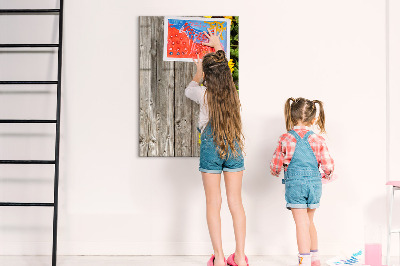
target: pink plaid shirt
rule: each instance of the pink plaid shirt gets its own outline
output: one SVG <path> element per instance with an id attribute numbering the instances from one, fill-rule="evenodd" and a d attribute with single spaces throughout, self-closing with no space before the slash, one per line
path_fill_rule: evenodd
<path id="1" fill-rule="evenodd" d="M 275 151 L 272 159 L 270 165 L 271 174 L 275 176 L 279 176 L 283 165 L 285 171 L 289 164 L 294 153 L 297 141 L 295 137 L 289 133 L 284 133 L 286 134 L 281 135 L 278 142 L 278 146 Z M 334 161 L 330 155 L 324 139 L 323 137 L 316 134 L 311 134 L 308 139 L 310 145 L 316 157 L 319 166 L 322 171 L 322 178 L 330 179 L 332 176 L 334 168 Z M 292 129 L 301 137 L 305 137 L 304 136 L 310 129 L 309 127 L 301 126 L 296 126 Z"/>

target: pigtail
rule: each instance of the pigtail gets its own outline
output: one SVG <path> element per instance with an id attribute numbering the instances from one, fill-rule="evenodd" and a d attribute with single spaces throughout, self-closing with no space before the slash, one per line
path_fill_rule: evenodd
<path id="1" fill-rule="evenodd" d="M 285 111 L 284 109 L 285 119 L 286 127 L 287 131 L 293 130 L 292 129 L 294 125 L 293 124 L 291 112 L 291 105 L 290 101 L 294 102 L 295 100 L 292 98 L 288 98 L 285 104 Z"/>
<path id="2" fill-rule="evenodd" d="M 325 126 L 325 117 L 323 105 L 323 102 L 322 102 L 318 100 L 314 100 L 313 102 L 314 106 L 315 104 L 319 104 L 320 109 L 318 118 L 317 123 L 317 124 L 320 129 L 321 133 L 326 133 Z"/>

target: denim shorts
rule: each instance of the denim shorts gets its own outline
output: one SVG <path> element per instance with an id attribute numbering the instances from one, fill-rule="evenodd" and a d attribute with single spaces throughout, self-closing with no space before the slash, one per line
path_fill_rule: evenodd
<path id="1" fill-rule="evenodd" d="M 203 131 L 201 135 L 200 154 L 200 162 L 199 171 L 207 173 L 213 173 L 218 174 L 223 171 L 230 172 L 237 172 L 241 171 L 245 169 L 244 164 L 244 159 L 242 153 L 240 149 L 237 144 L 238 154 L 237 156 L 233 156 L 230 147 L 228 151 L 228 155 L 224 158 L 221 158 L 215 144 L 210 126 L 207 126 Z"/>
<path id="2" fill-rule="evenodd" d="M 291 208 L 314 209 L 319 207 L 322 190 L 322 184 L 321 179 L 307 179 L 307 177 L 295 179 L 285 181 L 285 198 L 287 203 L 286 206 L 290 211 Z"/>

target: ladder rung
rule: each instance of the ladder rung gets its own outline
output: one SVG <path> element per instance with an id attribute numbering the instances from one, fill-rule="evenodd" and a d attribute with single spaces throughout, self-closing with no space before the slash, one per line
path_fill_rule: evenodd
<path id="1" fill-rule="evenodd" d="M 60 9 L 0 9 L 0 14 L 15 13 L 59 13 L 60 11 Z"/>
<path id="2" fill-rule="evenodd" d="M 0 48 L 18 48 L 27 47 L 36 48 L 53 47 L 59 47 L 59 45 L 57 44 L 0 44 Z"/>
<path id="3" fill-rule="evenodd" d="M 54 205 L 54 203 L 27 203 L 11 202 L 0 202 L 0 206 L 32 206 L 49 207 L 53 207 Z"/>
<path id="4" fill-rule="evenodd" d="M 58 81 L 0 81 L 0 84 L 58 84 Z"/>
<path id="5" fill-rule="evenodd" d="M 400 233 L 400 229 L 395 229 L 390 232 L 392 233 Z"/>
<path id="6" fill-rule="evenodd" d="M 0 160 L 0 164 L 55 164 L 55 160 Z"/>
<path id="7" fill-rule="evenodd" d="M 0 123 L 55 123 L 58 121 L 56 120 L 45 120 L 27 119 L 0 119 Z"/>

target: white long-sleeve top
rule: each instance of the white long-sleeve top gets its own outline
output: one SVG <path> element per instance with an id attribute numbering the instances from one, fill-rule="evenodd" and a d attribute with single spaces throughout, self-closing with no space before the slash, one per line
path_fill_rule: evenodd
<path id="1" fill-rule="evenodd" d="M 201 131 L 202 132 L 206 126 L 209 120 L 209 115 L 208 106 L 207 102 L 205 98 L 206 87 L 204 86 L 200 86 L 197 82 L 193 81 L 191 81 L 185 90 L 185 96 L 199 104 L 200 106 L 199 116 L 198 127 Z"/>

